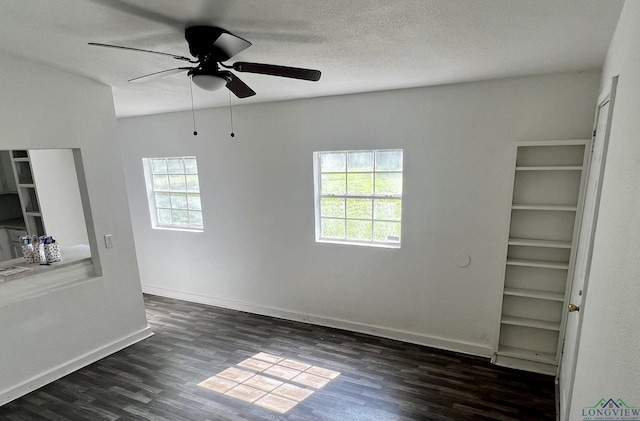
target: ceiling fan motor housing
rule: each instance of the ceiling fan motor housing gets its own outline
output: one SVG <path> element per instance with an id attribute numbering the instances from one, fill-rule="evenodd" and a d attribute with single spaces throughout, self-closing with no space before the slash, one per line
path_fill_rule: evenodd
<path id="1" fill-rule="evenodd" d="M 200 66 L 192 69 L 188 71 L 187 75 L 192 77 L 193 76 L 207 75 L 208 76 L 216 76 L 225 79 L 228 83 L 229 79 L 229 72 L 219 70 L 214 62 L 211 66 Z"/>

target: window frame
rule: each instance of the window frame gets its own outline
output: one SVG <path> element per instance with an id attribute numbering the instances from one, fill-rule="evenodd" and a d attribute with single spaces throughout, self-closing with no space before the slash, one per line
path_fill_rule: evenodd
<path id="1" fill-rule="evenodd" d="M 387 149 L 337 150 L 317 151 L 313 153 L 314 191 L 315 225 L 315 236 L 316 242 L 327 243 L 400 249 L 402 240 L 402 225 L 404 178 L 404 150 L 400 148 Z M 358 194 L 348 193 L 348 174 L 372 174 L 372 182 L 375 187 L 376 174 L 401 174 L 402 178 L 401 190 L 399 194 L 376 194 L 374 190 L 373 194 Z M 400 215 L 398 220 L 380 219 L 375 218 L 375 199 L 395 199 L 400 201 Z M 346 224 L 349 220 L 372 221 L 372 240 L 352 239 L 347 238 L 347 229 Z M 345 194 L 322 194 L 322 174 L 345 174 Z M 370 152 L 374 155 L 373 169 L 369 171 L 349 171 L 348 164 L 348 153 L 363 153 Z M 389 241 L 375 240 L 375 221 L 380 222 L 390 222 L 400 224 L 400 233 L 398 241 Z M 347 214 L 347 199 L 371 199 L 371 218 L 349 218 Z M 376 152 L 401 152 L 401 170 L 376 170 Z M 343 217 L 330 217 L 322 215 L 322 198 L 345 198 L 345 212 Z M 322 237 L 322 219 L 345 220 L 345 238 Z M 344 171 L 322 171 L 321 156 L 328 153 L 345 153 L 345 164 Z"/>
<path id="2" fill-rule="evenodd" d="M 150 212 L 151 224 L 152 229 L 192 232 L 204 232 L 204 221 L 202 205 L 199 173 L 197 167 L 197 158 L 194 156 L 171 156 L 167 157 L 158 157 L 142 158 L 147 194 L 147 200 Z M 171 174 L 168 169 L 166 175 L 196 175 L 198 182 L 198 191 L 189 190 L 185 184 L 185 189 L 171 189 L 171 185 L 167 190 L 154 188 L 153 175 L 163 175 L 154 173 L 153 168 L 152 161 L 162 159 L 167 161 L 171 159 L 182 159 L 184 169 L 184 160 L 193 158 L 196 162 L 196 173 L 188 173 L 185 168 L 182 173 L 177 173 Z M 202 225 L 200 226 L 189 223 L 189 225 L 180 225 L 174 224 L 168 225 L 159 223 L 158 209 L 179 210 L 185 210 L 188 212 L 199 212 L 202 216 Z M 156 201 L 156 193 L 163 193 L 167 194 L 176 193 L 188 195 L 197 195 L 200 205 L 200 209 L 190 209 L 187 198 L 187 209 L 168 207 L 158 207 Z"/>

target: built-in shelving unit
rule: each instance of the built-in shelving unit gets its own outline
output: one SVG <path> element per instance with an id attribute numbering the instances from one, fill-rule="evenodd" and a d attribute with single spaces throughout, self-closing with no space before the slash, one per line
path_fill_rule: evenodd
<path id="1" fill-rule="evenodd" d="M 496 364 L 549 374 L 555 374 L 561 349 L 564 330 L 564 313 L 572 274 L 585 178 L 589 155 L 589 140 L 571 140 L 522 143 L 516 146 L 513 189 L 505 263 L 505 274 L 498 337 L 493 360 Z"/>
<path id="2" fill-rule="evenodd" d="M 28 150 L 11 150 L 11 160 L 21 205 L 26 228 L 28 234 L 40 236 L 45 234 L 45 228 L 38 198 L 37 189 L 35 184 Z"/>

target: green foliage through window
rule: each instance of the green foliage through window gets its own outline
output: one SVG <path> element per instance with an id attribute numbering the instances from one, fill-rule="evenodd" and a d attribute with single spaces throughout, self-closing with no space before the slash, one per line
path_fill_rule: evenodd
<path id="1" fill-rule="evenodd" d="M 379 244 L 397 247 L 400 243 L 401 229 L 403 174 L 403 150 L 366 150 L 362 151 L 341 151 L 315 152 L 316 163 L 317 203 L 319 207 L 317 223 L 319 227 L 319 240 L 342 241 L 348 243 Z"/>

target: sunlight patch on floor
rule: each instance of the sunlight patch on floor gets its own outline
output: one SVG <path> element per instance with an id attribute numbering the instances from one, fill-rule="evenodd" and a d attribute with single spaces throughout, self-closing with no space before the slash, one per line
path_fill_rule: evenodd
<path id="1" fill-rule="evenodd" d="M 198 386 L 248 402 L 279 413 L 285 413 L 320 389 L 341 374 L 339 372 L 261 352 L 201 382 Z"/>

